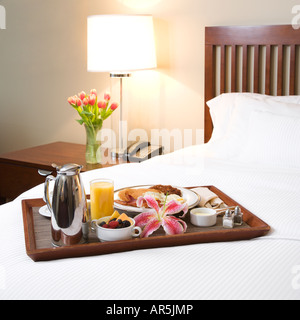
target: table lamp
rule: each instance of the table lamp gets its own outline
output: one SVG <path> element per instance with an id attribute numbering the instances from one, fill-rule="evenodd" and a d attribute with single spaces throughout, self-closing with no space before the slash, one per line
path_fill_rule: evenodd
<path id="1" fill-rule="evenodd" d="M 120 78 L 120 121 L 119 130 L 120 134 L 119 149 L 113 151 L 112 155 L 122 157 L 124 153 L 124 144 L 122 123 L 123 91 L 123 78 L 130 77 L 132 71 L 151 69 L 156 68 L 157 64 L 156 59 L 153 20 L 152 15 L 95 15 L 88 17 L 88 43 L 87 68 L 89 72 L 109 72 L 111 78 Z"/>

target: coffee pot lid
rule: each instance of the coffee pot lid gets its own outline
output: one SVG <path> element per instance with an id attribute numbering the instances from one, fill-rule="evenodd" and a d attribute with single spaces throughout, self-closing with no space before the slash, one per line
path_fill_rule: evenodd
<path id="1" fill-rule="evenodd" d="M 76 174 L 81 170 L 83 166 L 81 165 L 75 164 L 69 163 L 71 164 L 64 164 L 66 165 L 56 167 L 57 172 L 60 174 Z"/>

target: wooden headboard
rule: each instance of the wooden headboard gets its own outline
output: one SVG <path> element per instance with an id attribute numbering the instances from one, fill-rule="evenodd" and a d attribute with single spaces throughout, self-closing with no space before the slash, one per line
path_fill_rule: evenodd
<path id="1" fill-rule="evenodd" d="M 205 32 L 205 142 L 209 142 L 213 130 L 213 126 L 209 111 L 206 102 L 220 94 L 228 92 L 251 92 L 272 95 L 291 95 L 300 94 L 300 29 L 296 30 L 290 25 L 277 25 L 275 26 L 244 26 L 206 27 Z"/>

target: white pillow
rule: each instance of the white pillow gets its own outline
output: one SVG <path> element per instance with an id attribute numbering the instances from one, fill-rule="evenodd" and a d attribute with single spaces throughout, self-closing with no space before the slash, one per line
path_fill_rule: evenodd
<path id="1" fill-rule="evenodd" d="M 230 119 L 227 124 L 227 130 L 220 138 L 213 140 L 210 144 L 210 149 L 212 149 L 212 156 L 223 159 L 229 159 L 237 157 L 243 151 L 243 146 L 247 143 L 248 135 L 252 133 L 252 129 L 249 125 L 252 114 L 256 111 L 265 111 L 275 113 L 280 115 L 300 117 L 300 104 L 280 102 L 273 99 L 259 99 L 245 95 L 238 95 L 235 99 L 235 106 L 231 114 Z"/>
<path id="2" fill-rule="evenodd" d="M 249 135 L 248 140 L 243 152 L 237 158 L 237 160 L 250 163 L 267 165 L 269 167 L 276 167 L 294 169 L 300 169 L 300 117 L 284 116 L 268 112 L 256 111 L 251 115 L 250 124 L 251 133 Z"/>
<path id="3" fill-rule="evenodd" d="M 252 99 L 256 99 L 259 101 L 267 102 L 270 101 L 278 101 L 287 103 L 300 104 L 300 96 L 271 96 L 259 94 L 249 93 L 226 93 L 222 94 L 207 102 L 208 107 L 210 108 L 210 112 L 214 128 L 212 136 L 211 141 L 215 141 L 224 137 L 228 129 L 228 125 L 235 110 L 240 107 L 239 103 L 239 98 L 242 97 Z"/>

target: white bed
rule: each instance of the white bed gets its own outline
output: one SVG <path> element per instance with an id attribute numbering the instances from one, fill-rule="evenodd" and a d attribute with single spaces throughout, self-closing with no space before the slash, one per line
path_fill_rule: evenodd
<path id="1" fill-rule="evenodd" d="M 288 163 L 280 165 L 274 160 L 273 166 L 265 165 L 262 158 L 260 163 L 218 153 L 221 142 L 217 139 L 205 145 L 190 147 L 172 154 L 154 158 L 141 164 L 126 164 L 115 167 L 87 172 L 82 174 L 86 192 L 89 193 L 89 180 L 99 177 L 114 179 L 116 188 L 142 184 L 170 184 L 178 186 L 214 185 L 251 211 L 271 226 L 272 230 L 267 236 L 248 241 L 216 243 L 143 250 L 99 256 L 34 263 L 26 254 L 24 238 L 21 204 L 21 199 L 42 197 L 43 185 L 38 186 L 26 192 L 13 201 L 0 207 L 0 299 L 78 299 L 167 300 L 182 299 L 186 300 L 207 299 L 300 299 L 300 169 Z M 120 269 L 124 277 L 114 277 L 110 275 Z"/>

